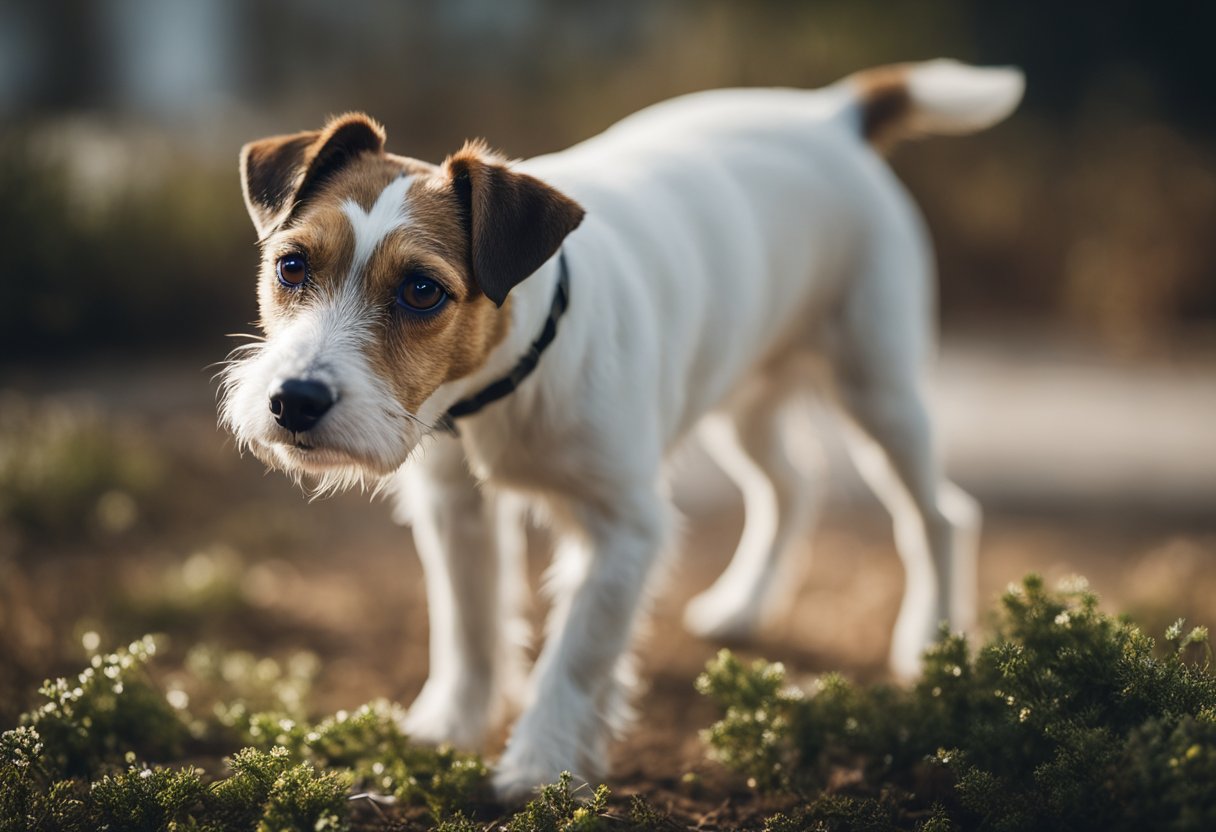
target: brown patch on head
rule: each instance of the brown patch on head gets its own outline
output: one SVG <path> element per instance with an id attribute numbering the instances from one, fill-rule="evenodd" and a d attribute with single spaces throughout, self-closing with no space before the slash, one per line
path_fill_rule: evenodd
<path id="1" fill-rule="evenodd" d="M 260 239 L 289 219 L 300 204 L 335 171 L 343 167 L 361 153 L 382 153 L 386 137 L 382 126 L 363 113 L 349 113 L 330 120 L 324 129 L 268 138 L 246 144 L 240 151 L 240 168 L 245 202 Z"/>
<path id="2" fill-rule="evenodd" d="M 912 101 L 907 88 L 907 73 L 911 64 L 897 64 L 865 70 L 849 77 L 857 88 L 862 108 L 862 133 L 869 142 L 879 149 L 885 151 L 890 150 L 903 135 L 903 128 L 912 112 Z"/>

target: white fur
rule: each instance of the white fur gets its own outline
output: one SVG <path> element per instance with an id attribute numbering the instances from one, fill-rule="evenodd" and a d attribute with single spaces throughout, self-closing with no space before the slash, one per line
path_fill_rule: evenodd
<path id="1" fill-rule="evenodd" d="M 402 511 L 412 517 L 426 575 L 431 621 L 431 676 L 409 715 L 409 727 L 419 738 L 481 743 L 495 709 L 513 698 L 525 705 L 494 776 L 501 795 L 516 797 L 568 770 L 587 778 L 603 773 L 607 741 L 626 709 L 629 678 L 626 656 L 672 526 L 662 476 L 664 458 L 708 414 L 701 437 L 746 496 L 747 524 L 731 567 L 685 613 L 689 627 L 712 638 L 749 633 L 786 579 L 783 557 L 805 534 L 814 515 L 814 466 L 790 452 L 783 434 L 809 430 L 796 400 L 816 385 L 816 366 L 856 427 L 853 445 L 859 467 L 891 510 L 908 581 L 891 647 L 891 665 L 900 674 L 912 674 L 940 622 L 966 627 L 973 607 L 975 503 L 942 478 L 919 379 L 932 339 L 932 257 L 918 214 L 888 167 L 858 135 L 858 103 L 848 83 L 818 91 L 730 90 L 695 94 L 649 108 L 579 146 L 518 165 L 582 203 L 587 219 L 563 244 L 570 271 L 570 306 L 536 371 L 512 395 L 459 422 L 461 439 L 440 438 L 398 475 Z M 1011 109 L 1021 88 L 1005 70 L 992 75 L 955 65 L 930 64 L 912 70 L 913 121 L 958 132 L 990 123 Z M 545 642 L 525 690 L 519 690 L 519 511 L 500 511 L 503 500 L 526 501 L 552 525 L 559 547 L 547 584 L 553 600 Z M 508 371 L 540 331 L 552 301 L 557 273 L 556 257 L 512 291 L 510 332 L 481 369 L 436 391 L 418 416 L 426 420 Z M 374 447 L 397 445 L 404 459 L 419 439 L 407 423 L 361 411 L 358 436 Z M 234 402 L 228 420 L 239 432 L 266 416 L 264 398 L 253 404 Z M 307 340 L 321 331 L 312 323 L 292 347 L 314 357 L 329 353 Z M 283 360 L 276 334 L 265 350 Z"/>
<path id="2" fill-rule="evenodd" d="M 917 65 L 908 73 L 907 86 L 914 105 L 910 128 L 917 133 L 965 134 L 992 126 L 1010 115 L 1021 100 L 1024 90 L 1024 77 L 1018 69 L 1005 67 L 975 68 L 952 60 L 939 59 Z"/>
<path id="3" fill-rule="evenodd" d="M 413 180 L 412 176 L 402 176 L 390 183 L 379 195 L 370 211 L 365 211 L 353 200 L 344 201 L 342 208 L 350 223 L 355 236 L 355 248 L 353 254 L 351 271 L 354 276 L 363 271 L 379 243 L 392 232 L 408 224 L 409 212 L 405 197 Z M 357 280 L 348 282 L 358 286 Z"/>

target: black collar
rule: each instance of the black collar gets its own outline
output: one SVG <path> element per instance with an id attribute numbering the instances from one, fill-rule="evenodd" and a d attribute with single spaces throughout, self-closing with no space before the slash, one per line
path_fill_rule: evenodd
<path id="1" fill-rule="evenodd" d="M 507 375 L 491 383 L 475 394 L 460 400 L 445 412 L 436 422 L 438 428 L 455 435 L 459 435 L 455 419 L 473 414 L 486 406 L 511 394 L 536 367 L 544 350 L 551 344 L 556 335 L 558 322 L 568 307 L 569 285 L 568 269 L 564 249 L 558 256 L 558 280 L 549 314 L 540 334 Z"/>

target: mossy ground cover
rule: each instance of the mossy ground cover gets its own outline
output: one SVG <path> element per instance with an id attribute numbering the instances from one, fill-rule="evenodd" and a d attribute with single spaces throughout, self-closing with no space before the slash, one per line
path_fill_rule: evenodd
<path id="1" fill-rule="evenodd" d="M 1095 596 L 1078 585 L 1051 592 L 1033 575 L 1004 595 L 995 634 L 975 651 L 961 636 L 946 636 L 926 654 L 924 676 L 912 686 L 856 685 L 833 673 L 794 687 L 781 666 L 761 661 L 745 664 L 725 650 L 696 682 L 699 690 L 723 708 L 723 718 L 703 732 L 709 753 L 769 797 L 774 810 L 748 817 L 742 825 L 777 832 L 797 830 L 1202 830 L 1216 828 L 1216 678 L 1211 674 L 1206 630 L 1172 625 L 1160 646 L 1131 623 L 1102 613 Z M 242 698 L 191 708 L 180 690 L 162 690 L 150 670 L 157 642 L 148 637 L 110 654 L 97 653 L 75 678 L 50 680 L 40 689 L 41 702 L 0 738 L 0 832 L 35 830 L 262 830 L 439 829 L 450 832 L 503 828 L 511 832 L 728 828 L 658 808 L 639 796 L 620 796 L 561 778 L 521 809 L 496 805 L 487 791 L 485 764 L 474 755 L 413 745 L 400 729 L 400 708 L 383 700 L 316 720 L 306 717 L 298 673 L 266 673 L 264 664 L 242 656 L 229 662 L 229 682 Z M 195 659 L 199 674 L 217 660 Z"/>
<path id="2" fill-rule="evenodd" d="M 148 668 L 156 652 L 155 640 L 148 637 L 108 654 L 97 654 L 75 678 L 49 680 L 41 689 L 42 704 L 21 716 L 21 724 L 0 735 L 0 832 L 62 832 L 188 830 L 203 832 L 337 832 L 354 829 L 432 829 L 461 832 L 502 824 L 512 832 L 586 832 L 607 827 L 656 829 L 674 827 L 666 815 L 636 798 L 619 810 L 609 806 L 609 789 L 574 785 L 568 775 L 540 790 L 536 799 L 514 812 L 494 803 L 487 787 L 487 766 L 474 754 L 414 745 L 400 729 L 400 707 L 381 700 L 313 721 L 302 716 L 292 676 L 264 674 L 270 684 L 260 687 L 248 676 L 233 681 L 248 699 L 216 703 L 205 716 L 185 709 L 181 690 L 160 690 Z M 223 744 L 238 749 L 210 766 L 193 763 Z M 254 703 L 271 705 L 271 710 L 253 710 Z"/>
<path id="3" fill-rule="evenodd" d="M 854 685 L 839 675 L 825 675 L 806 689 L 791 687 L 781 666 L 759 661 L 748 666 L 724 651 L 698 681 L 698 688 L 723 706 L 724 717 L 704 733 L 713 754 L 762 789 L 801 795 L 801 805 L 768 821 L 768 829 L 962 830 L 1202 830 L 1216 828 L 1216 678 L 1211 673 L 1207 630 L 1174 623 L 1161 646 L 1132 623 L 1101 613 L 1095 596 L 1078 583 L 1053 592 L 1033 575 L 1004 594 L 994 636 L 973 652 L 963 637 L 947 636 L 926 653 L 923 678 L 910 687 Z"/>

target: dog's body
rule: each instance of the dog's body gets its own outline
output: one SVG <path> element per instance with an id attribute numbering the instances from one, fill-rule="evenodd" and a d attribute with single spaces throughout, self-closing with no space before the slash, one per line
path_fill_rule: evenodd
<path id="1" fill-rule="evenodd" d="M 932 262 L 918 214 L 873 147 L 913 132 L 972 132 L 1004 118 L 1021 98 L 1020 74 L 936 62 L 870 71 L 820 91 L 765 90 L 705 92 L 649 108 L 581 145 L 507 168 L 478 148 L 467 148 L 439 168 L 384 154 L 379 129 L 349 117 L 324 131 L 257 142 L 243 152 L 247 200 L 268 256 L 261 298 L 267 339 L 230 369 L 224 418 L 241 440 L 274 465 L 340 482 L 393 476 L 424 563 L 431 616 L 431 677 L 410 712 L 408 728 L 418 738 L 476 745 L 507 698 L 524 707 L 495 775 L 501 794 L 518 795 L 567 769 L 588 777 L 602 772 L 608 738 L 626 702 L 625 660 L 648 582 L 671 530 L 661 471 L 667 455 L 701 420 L 708 449 L 745 492 L 747 525 L 730 569 L 685 611 L 689 628 L 708 637 L 741 636 L 753 628 L 780 574 L 781 554 L 808 529 L 815 484 L 783 445 L 780 415 L 828 371 L 831 388 L 856 427 L 858 465 L 892 511 L 908 581 L 890 652 L 895 671 L 910 674 L 941 621 L 969 625 L 977 508 L 940 476 L 921 393 L 920 373 L 931 339 Z M 519 625 L 520 510 L 523 504 L 541 506 L 557 535 L 548 639 L 525 685 Z M 561 269 L 568 271 L 569 303 L 552 344 L 512 394 L 458 420 L 459 436 L 436 435 L 408 465 L 401 464 L 450 407 L 510 373 L 551 317 Z M 283 392 L 301 382 L 330 391 L 316 419 L 292 416 L 301 403 Z M 404 269 L 409 287 L 401 322 L 375 305 Z M 433 291 L 419 274 L 433 275 L 446 292 L 435 313 L 410 300 Z"/>

